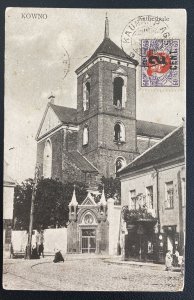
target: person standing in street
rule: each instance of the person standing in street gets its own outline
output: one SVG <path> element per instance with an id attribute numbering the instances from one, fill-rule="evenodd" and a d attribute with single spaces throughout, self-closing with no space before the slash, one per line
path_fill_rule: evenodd
<path id="1" fill-rule="evenodd" d="M 39 257 L 42 255 L 43 259 L 44 257 L 44 234 L 43 230 L 38 230 L 36 236 L 36 241 L 37 249 Z"/>
<path id="2" fill-rule="evenodd" d="M 173 262 L 171 252 L 169 249 L 166 254 L 165 261 L 166 270 L 165 268 L 166 271 L 172 270 L 172 260 Z"/>

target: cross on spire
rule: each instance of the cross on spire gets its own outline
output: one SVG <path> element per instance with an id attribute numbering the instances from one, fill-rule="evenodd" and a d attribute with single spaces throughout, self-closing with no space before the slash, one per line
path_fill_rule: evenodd
<path id="1" fill-rule="evenodd" d="M 106 11 L 105 25 L 104 39 L 109 38 L 109 22 L 108 18 L 107 13 Z"/>

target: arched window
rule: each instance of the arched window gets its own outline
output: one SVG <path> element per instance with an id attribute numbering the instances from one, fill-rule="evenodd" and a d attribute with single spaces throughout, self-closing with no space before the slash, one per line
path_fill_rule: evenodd
<path id="1" fill-rule="evenodd" d="M 125 166 L 126 166 L 126 160 L 122 157 L 118 157 L 116 161 L 115 172 L 116 170 L 116 176 L 118 172 L 118 171 Z"/>
<path id="2" fill-rule="evenodd" d="M 119 122 L 115 124 L 114 129 L 114 141 L 119 143 L 120 142 L 125 142 L 125 129 L 124 125 L 120 122 Z"/>
<path id="3" fill-rule="evenodd" d="M 47 140 L 45 144 L 44 153 L 43 170 L 43 176 L 46 178 L 51 178 L 52 168 L 52 146 L 50 140 Z"/>
<path id="4" fill-rule="evenodd" d="M 116 77 L 114 78 L 113 87 L 113 104 L 119 108 L 120 107 L 121 109 L 122 105 L 123 95 L 123 90 L 124 80 L 120 77 Z"/>
<path id="5" fill-rule="evenodd" d="M 90 83 L 88 80 L 85 84 L 84 82 L 83 91 L 83 105 L 84 111 L 89 109 L 90 105 L 90 89 L 91 91 L 90 87 Z"/>
<path id="6" fill-rule="evenodd" d="M 83 128 L 83 144 L 84 146 L 88 144 L 89 134 L 89 129 L 87 125 Z"/>

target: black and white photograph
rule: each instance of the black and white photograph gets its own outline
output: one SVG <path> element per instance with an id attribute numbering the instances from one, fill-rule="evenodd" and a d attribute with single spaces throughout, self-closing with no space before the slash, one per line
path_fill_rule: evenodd
<path id="1" fill-rule="evenodd" d="M 185 274 L 186 211 L 186 41 L 187 18 L 185 9 L 123 9 L 8 7 L 5 12 L 4 138 L 3 220 L 3 288 L 7 290 L 54 291 L 97 291 L 178 292 L 183 291 Z"/>

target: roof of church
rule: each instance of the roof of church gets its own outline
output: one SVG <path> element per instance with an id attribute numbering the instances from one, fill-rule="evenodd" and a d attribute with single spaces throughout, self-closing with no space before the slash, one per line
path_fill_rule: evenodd
<path id="1" fill-rule="evenodd" d="M 148 137 L 162 138 L 174 130 L 176 127 L 174 126 L 163 124 L 146 121 L 141 120 L 137 120 L 137 135 L 150 136 Z M 62 122 L 66 124 L 68 123 L 77 124 L 77 109 L 51 104 L 50 105 L 60 120 Z"/>
<path id="2" fill-rule="evenodd" d="M 146 121 L 141 120 L 137 120 L 136 124 L 137 128 L 137 135 L 150 136 L 148 137 L 162 138 L 164 137 L 171 132 L 177 127 L 174 126 L 157 123 Z"/>
<path id="3" fill-rule="evenodd" d="M 83 68 L 91 61 L 95 58 L 100 54 L 106 54 L 120 58 L 130 61 L 132 64 L 137 65 L 138 65 L 138 61 L 134 59 L 128 55 L 109 38 L 104 38 L 104 39 L 97 49 L 95 51 L 91 57 L 76 70 L 76 74 L 77 73 Z"/>
<path id="4" fill-rule="evenodd" d="M 61 122 L 66 123 L 77 124 L 77 110 L 73 108 L 67 107 L 56 105 L 50 103 L 51 108 L 52 108 L 60 120 Z"/>
<path id="5" fill-rule="evenodd" d="M 170 159 L 179 157 L 184 155 L 184 137 L 183 126 L 177 128 L 172 132 L 165 137 L 160 141 L 140 155 L 136 158 L 119 172 L 120 175 L 128 173 L 142 168 L 148 166 Z"/>
<path id="6" fill-rule="evenodd" d="M 81 171 L 87 173 L 98 172 L 97 168 L 96 168 L 78 151 L 65 151 L 65 154 L 71 162 L 77 166 Z"/>
<path id="7" fill-rule="evenodd" d="M 173 126 L 162 124 L 146 121 L 141 120 L 137 120 L 137 135 L 150 136 L 148 137 L 162 138 L 168 134 L 176 128 L 177 127 Z M 62 122 L 66 124 L 70 123 L 73 124 L 77 124 L 77 109 L 73 108 L 72 108 L 50 104 L 50 105 L 60 120 Z"/>

